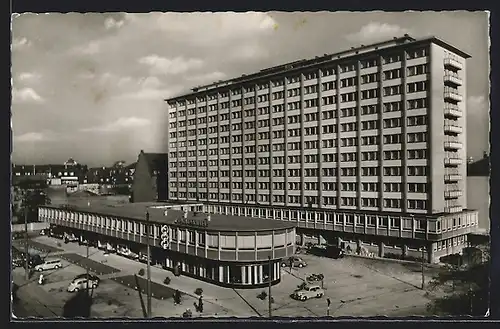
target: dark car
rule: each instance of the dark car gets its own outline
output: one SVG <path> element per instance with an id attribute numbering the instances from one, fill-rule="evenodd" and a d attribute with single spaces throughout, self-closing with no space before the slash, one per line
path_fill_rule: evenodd
<path id="1" fill-rule="evenodd" d="M 91 274 L 84 273 L 75 277 L 74 280 L 81 279 L 81 278 L 85 278 L 91 281 L 93 281 L 99 283 L 100 283 L 100 278 L 96 276 Z"/>
<path id="2" fill-rule="evenodd" d="M 314 255 L 324 257 L 332 258 L 336 259 L 344 257 L 345 253 L 343 249 L 338 247 L 334 245 L 324 245 L 318 246 L 320 245 L 312 247 L 309 252 Z"/>
<path id="3" fill-rule="evenodd" d="M 284 267 L 288 266 L 297 267 L 301 268 L 307 266 L 307 263 L 301 258 L 296 256 L 292 256 L 287 259 L 283 259 L 281 262 L 281 266 Z"/>

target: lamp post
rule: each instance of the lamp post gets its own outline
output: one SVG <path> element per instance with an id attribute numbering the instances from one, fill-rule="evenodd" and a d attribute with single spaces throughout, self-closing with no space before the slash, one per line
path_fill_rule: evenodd
<path id="1" fill-rule="evenodd" d="M 269 265 L 268 274 L 268 289 L 269 291 L 268 295 L 268 300 L 269 316 L 271 319 L 272 315 L 272 296 L 271 291 L 272 283 L 271 285 L 272 280 L 271 275 L 271 264 L 272 266 L 271 260 L 271 256 L 268 256 L 268 267 Z"/>
<path id="2" fill-rule="evenodd" d="M 146 233 L 147 255 L 147 317 L 150 318 L 152 314 L 151 307 L 151 270 L 150 265 L 151 261 L 150 248 L 150 223 L 149 219 L 150 219 L 149 209 L 147 209 L 146 212 Z"/>
<path id="3" fill-rule="evenodd" d="M 24 218 L 25 248 L 25 277 L 28 282 L 29 279 L 29 256 L 28 235 L 28 200 L 29 196 L 28 195 L 29 191 L 27 189 L 26 192 L 25 196 L 24 213 Z"/>

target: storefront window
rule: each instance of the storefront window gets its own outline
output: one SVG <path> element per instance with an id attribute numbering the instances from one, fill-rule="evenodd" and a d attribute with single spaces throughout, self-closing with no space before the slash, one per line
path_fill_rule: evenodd
<path id="1" fill-rule="evenodd" d="M 241 267 L 239 266 L 229 266 L 229 277 L 230 283 L 242 283 L 241 271 Z"/>

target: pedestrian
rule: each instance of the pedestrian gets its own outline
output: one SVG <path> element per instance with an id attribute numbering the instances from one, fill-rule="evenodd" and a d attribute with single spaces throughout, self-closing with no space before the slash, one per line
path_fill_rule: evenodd
<path id="1" fill-rule="evenodd" d="M 203 300 L 201 295 L 200 295 L 198 303 L 198 309 L 201 314 L 203 311 Z"/>
<path id="2" fill-rule="evenodd" d="M 181 295 L 179 290 L 176 290 L 174 294 L 174 301 L 175 305 L 180 304 L 181 304 Z"/>

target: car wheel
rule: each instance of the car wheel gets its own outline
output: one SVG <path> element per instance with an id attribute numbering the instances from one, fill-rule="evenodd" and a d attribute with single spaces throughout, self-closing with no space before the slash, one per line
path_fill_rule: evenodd
<path id="1" fill-rule="evenodd" d="M 318 293 L 317 298 L 321 298 L 323 295 L 324 294 L 319 294 Z"/>
<path id="2" fill-rule="evenodd" d="M 301 268 L 303 267 L 303 264 L 299 264 L 298 267 Z"/>
<path id="3" fill-rule="evenodd" d="M 41 272 L 44 270 L 41 268 L 39 268 L 38 271 Z"/>
<path id="4" fill-rule="evenodd" d="M 281 267 L 286 267 L 286 265 L 287 264 L 283 263 L 282 262 Z"/>
<path id="5" fill-rule="evenodd" d="M 97 283 L 93 283 L 95 284 L 92 284 L 92 288 L 95 289 L 97 287 Z"/>
<path id="6" fill-rule="evenodd" d="M 306 295 L 305 297 L 304 295 L 301 299 L 302 301 L 306 301 L 307 299 Z"/>

